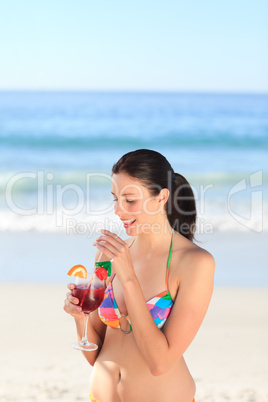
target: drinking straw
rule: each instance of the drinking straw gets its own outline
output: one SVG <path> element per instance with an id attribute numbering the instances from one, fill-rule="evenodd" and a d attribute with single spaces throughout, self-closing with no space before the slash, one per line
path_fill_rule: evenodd
<path id="1" fill-rule="evenodd" d="M 101 252 L 99 257 L 97 261 L 98 262 L 100 262 L 100 260 L 103 254 L 103 252 Z"/>

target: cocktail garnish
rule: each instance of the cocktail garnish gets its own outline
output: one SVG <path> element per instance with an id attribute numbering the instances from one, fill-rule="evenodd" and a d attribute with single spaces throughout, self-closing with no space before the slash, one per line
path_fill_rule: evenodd
<path id="1" fill-rule="evenodd" d="M 107 276 L 110 277 L 111 275 L 111 261 L 109 260 L 107 261 L 99 261 L 95 262 L 95 270 L 98 267 L 104 267 L 107 272 Z"/>
<path id="2" fill-rule="evenodd" d="M 96 267 L 95 270 L 96 276 L 101 280 L 106 280 L 107 278 L 107 270 L 102 266 L 100 267 Z"/>
<path id="3" fill-rule="evenodd" d="M 82 265 L 75 265 L 69 270 L 67 274 L 70 276 L 73 276 L 85 279 L 87 278 L 87 272 L 86 268 Z"/>

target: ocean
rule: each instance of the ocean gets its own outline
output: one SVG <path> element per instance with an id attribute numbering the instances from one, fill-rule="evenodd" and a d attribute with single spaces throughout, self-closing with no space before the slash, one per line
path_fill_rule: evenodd
<path id="1" fill-rule="evenodd" d="M 260 232 L 268 230 L 267 214 L 268 210 L 268 95 L 247 94 L 164 93 L 120 92 L 0 92 L 0 231 L 7 232 L 27 231 L 90 234 L 102 227 L 113 228 L 119 232 L 123 229 L 113 213 L 113 198 L 111 194 L 111 167 L 124 153 L 141 148 L 149 148 L 163 153 L 177 172 L 185 176 L 192 186 L 196 197 L 198 214 L 197 232 L 210 234 L 216 231 L 247 231 Z"/>

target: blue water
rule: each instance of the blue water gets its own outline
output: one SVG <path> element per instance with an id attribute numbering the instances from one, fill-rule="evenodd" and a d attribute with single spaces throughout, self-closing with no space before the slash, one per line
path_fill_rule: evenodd
<path id="1" fill-rule="evenodd" d="M 241 230 L 246 228 L 228 212 L 227 201 L 229 192 L 239 181 L 245 180 L 247 188 L 232 198 L 232 210 L 250 220 L 252 191 L 250 180 L 252 174 L 260 172 L 257 189 L 262 193 L 262 205 L 265 212 L 268 198 L 267 190 L 268 166 L 268 95 L 238 94 L 149 93 L 61 92 L 0 92 L 0 230 L 34 230 L 45 231 L 66 230 L 66 222 L 62 219 L 60 225 L 53 217 L 60 207 L 57 201 L 56 186 L 76 185 L 86 194 L 88 173 L 110 174 L 112 165 L 126 152 L 140 148 L 150 148 L 163 153 L 171 163 L 175 171 L 185 175 L 194 188 L 197 198 L 201 196 L 201 186 L 211 186 L 206 195 L 206 206 L 200 215 L 204 223 L 207 218 L 215 230 Z M 43 174 L 43 189 L 45 205 L 41 213 L 25 216 L 15 211 L 7 200 L 6 188 L 11 178 L 20 173 L 36 175 Z M 109 179 L 96 175 L 91 186 L 92 205 L 98 209 L 100 217 L 91 217 L 83 210 L 75 217 L 79 220 L 89 219 L 91 223 L 97 219 L 104 219 L 103 209 L 111 205 Z M 38 200 L 38 187 L 35 178 L 23 177 L 12 188 L 12 200 L 20 209 L 28 210 L 36 207 Z M 64 206 L 67 210 L 76 205 L 76 193 L 67 190 L 64 195 Z M 249 230 L 266 230 L 263 216 L 256 214 Z M 48 200 L 49 184 L 51 189 L 49 202 Z"/>
<path id="2" fill-rule="evenodd" d="M 97 158 L 101 168 L 109 170 L 116 157 L 127 151 L 141 147 L 160 149 L 171 155 L 173 164 L 186 170 L 210 171 L 212 166 L 218 170 L 223 166 L 218 156 L 227 157 L 229 153 L 243 153 L 244 163 L 236 163 L 234 156 L 227 158 L 233 163 L 228 168 L 229 172 L 236 168 L 245 169 L 248 164 L 247 157 L 258 151 L 260 160 L 255 160 L 257 168 L 266 161 L 265 152 L 268 147 L 268 95 L 258 95 L 160 94 L 140 93 L 11 93 L 0 93 L 0 121 L 1 169 L 7 170 L 49 168 L 53 163 L 53 167 L 60 170 L 72 167 L 77 169 L 96 168 L 95 162 Z M 210 165 L 202 160 L 202 155 L 210 153 L 211 157 Z M 185 151 L 192 154 L 192 160 L 187 162 L 188 158 L 183 155 Z M 99 158 L 99 152 L 104 152 L 105 158 Z M 197 150 L 201 154 L 196 161 Z M 217 157 L 211 154 L 216 151 Z"/>

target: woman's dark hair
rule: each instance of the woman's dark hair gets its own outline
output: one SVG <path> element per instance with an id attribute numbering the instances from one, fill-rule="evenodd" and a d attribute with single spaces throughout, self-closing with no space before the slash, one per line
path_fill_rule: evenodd
<path id="1" fill-rule="evenodd" d="M 167 188 L 170 192 L 170 196 L 166 205 L 167 216 L 171 227 L 188 239 L 192 241 L 194 237 L 194 233 L 196 224 L 196 208 L 194 195 L 191 187 L 187 180 L 182 175 L 175 173 L 169 162 L 161 153 L 147 149 L 138 149 L 138 150 L 127 153 L 120 158 L 118 162 L 113 165 L 112 174 L 125 173 L 131 177 L 135 178 L 142 182 L 149 190 L 152 196 L 158 195 L 163 188 Z"/>

